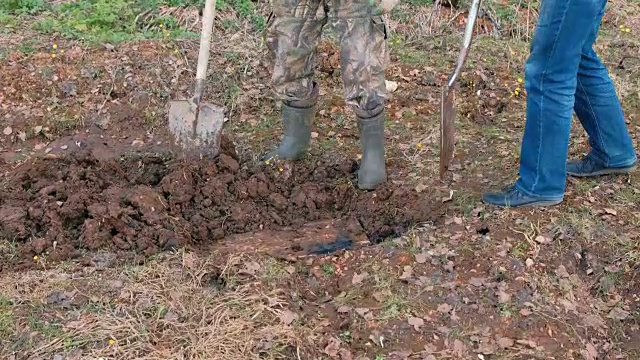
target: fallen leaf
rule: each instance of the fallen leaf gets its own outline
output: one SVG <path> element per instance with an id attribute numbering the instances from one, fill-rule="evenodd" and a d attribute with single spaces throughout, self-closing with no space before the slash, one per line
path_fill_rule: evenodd
<path id="1" fill-rule="evenodd" d="M 437 310 L 441 313 L 446 314 L 450 312 L 453 308 L 452 306 L 446 303 L 444 303 L 439 305 Z"/>
<path id="2" fill-rule="evenodd" d="M 342 348 L 340 348 L 339 352 L 340 356 L 340 360 L 353 360 L 353 357 L 351 353 L 348 349 Z"/>
<path id="3" fill-rule="evenodd" d="M 514 340 L 506 337 L 501 337 L 503 338 L 498 339 L 497 343 L 502 349 L 506 349 L 514 346 L 515 342 Z"/>
<path id="4" fill-rule="evenodd" d="M 581 351 L 581 353 L 586 360 L 596 360 L 598 356 L 598 352 L 594 345 L 590 343 L 588 343 L 587 342 L 586 349 Z"/>
<path id="5" fill-rule="evenodd" d="M 387 91 L 391 92 L 395 92 L 398 88 L 398 83 L 394 81 L 385 80 L 386 87 Z"/>
<path id="6" fill-rule="evenodd" d="M 497 293 L 499 302 L 503 304 L 510 302 L 511 296 L 511 295 L 501 290 L 500 289 Z"/>
<path id="7" fill-rule="evenodd" d="M 613 209 L 607 208 L 605 208 L 604 211 L 608 214 L 615 216 L 617 216 L 617 211 Z"/>
<path id="8" fill-rule="evenodd" d="M 420 331 L 420 329 L 423 325 L 424 327 L 424 321 L 422 318 L 414 317 L 409 317 L 408 320 L 409 325 L 413 326 L 416 331 Z"/>
<path id="9" fill-rule="evenodd" d="M 11 127 L 8 126 L 4 128 L 3 133 L 3 134 L 9 136 L 7 135 L 11 135 L 13 131 Z"/>
<path id="10" fill-rule="evenodd" d="M 555 271 L 555 274 L 560 278 L 569 278 L 570 276 L 564 265 L 560 265 Z"/>
<path id="11" fill-rule="evenodd" d="M 254 275 L 261 269 L 261 265 L 254 261 L 252 261 L 245 264 L 244 268 L 239 272 L 245 274 Z"/>
<path id="12" fill-rule="evenodd" d="M 563 306 L 565 310 L 565 312 L 576 312 L 577 310 L 576 304 L 566 299 L 561 299 L 560 302 Z"/>
<path id="13" fill-rule="evenodd" d="M 468 283 L 476 287 L 480 287 L 484 285 L 486 281 L 486 279 L 482 278 L 471 278 Z"/>
<path id="14" fill-rule="evenodd" d="M 384 302 L 385 298 L 386 298 L 386 294 L 382 292 L 376 292 L 372 294 L 373 298 L 380 303 Z"/>
<path id="15" fill-rule="evenodd" d="M 361 273 L 363 274 L 354 274 L 352 281 L 352 285 L 354 285 L 362 283 L 362 281 L 368 277 L 370 275 L 366 272 Z"/>
<path id="16" fill-rule="evenodd" d="M 412 353 L 407 351 L 397 351 L 389 353 L 388 359 L 391 360 L 408 360 Z"/>
<path id="17" fill-rule="evenodd" d="M 520 310 L 520 314 L 525 317 L 526 317 L 532 314 L 532 311 L 526 308 L 524 308 Z"/>
<path id="18" fill-rule="evenodd" d="M 527 267 L 532 267 L 534 265 L 534 261 L 530 258 L 527 258 L 525 262 Z"/>
<path id="19" fill-rule="evenodd" d="M 407 266 L 404 267 L 403 272 L 400 277 L 400 279 L 405 280 L 406 280 L 412 277 L 412 267 L 407 265 Z"/>
<path id="20" fill-rule="evenodd" d="M 373 314 L 370 313 L 370 309 L 368 308 L 356 308 L 355 311 L 366 320 L 372 320 L 373 318 Z"/>
<path id="21" fill-rule="evenodd" d="M 341 305 L 343 306 L 338 307 L 337 311 L 339 312 L 337 313 L 349 313 L 352 309 L 351 307 L 346 305 Z"/>
<path id="22" fill-rule="evenodd" d="M 319 134 L 316 132 L 312 132 L 311 134 L 311 138 L 318 138 Z"/>
<path id="23" fill-rule="evenodd" d="M 427 260 L 427 255 L 424 253 L 420 253 L 415 255 L 415 261 L 420 264 L 422 264 L 426 262 Z"/>
<path id="24" fill-rule="evenodd" d="M 465 350 L 465 345 L 461 340 L 457 339 L 453 341 L 455 342 L 454 343 L 453 348 L 454 352 L 458 357 L 462 358 L 464 354 Z"/>
<path id="25" fill-rule="evenodd" d="M 35 135 L 37 135 L 41 133 L 43 129 L 43 126 L 39 125 L 37 126 L 35 126 L 34 129 Z"/>
<path id="26" fill-rule="evenodd" d="M 280 319 L 282 320 L 285 325 L 289 325 L 299 318 L 297 314 L 289 310 L 284 310 L 280 315 Z"/>
<path id="27" fill-rule="evenodd" d="M 422 192 L 429 187 L 426 186 L 428 185 L 425 185 L 421 183 L 421 184 L 416 185 L 415 190 L 417 193 L 421 193 Z"/>
<path id="28" fill-rule="evenodd" d="M 615 320 L 620 320 L 620 321 L 624 320 L 629 316 L 629 312 L 624 310 L 620 308 L 615 308 L 611 310 L 607 316 L 607 318 L 609 318 Z"/>
<path id="29" fill-rule="evenodd" d="M 551 242 L 551 240 L 544 236 L 540 235 L 535 238 L 535 241 L 541 244 L 550 244 Z"/>
<path id="30" fill-rule="evenodd" d="M 323 352 L 327 355 L 331 357 L 337 357 L 340 348 L 341 342 L 339 339 L 334 338 L 330 338 L 326 347 L 325 347 Z"/>
<path id="31" fill-rule="evenodd" d="M 21 141 L 25 142 L 27 138 L 27 134 L 25 132 L 21 131 L 18 133 L 18 137 Z"/>

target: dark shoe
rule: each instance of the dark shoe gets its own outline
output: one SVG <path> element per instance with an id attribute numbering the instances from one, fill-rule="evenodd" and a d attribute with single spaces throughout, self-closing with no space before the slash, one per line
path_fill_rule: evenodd
<path id="1" fill-rule="evenodd" d="M 564 199 L 558 199 L 538 197 L 532 197 L 525 194 L 520 191 L 513 185 L 512 186 L 500 192 L 494 193 L 485 193 L 482 199 L 485 203 L 501 207 L 511 207 L 513 208 L 529 206 L 552 206 L 561 203 Z"/>
<path id="2" fill-rule="evenodd" d="M 358 126 L 360 134 L 360 140 L 363 151 L 363 155 L 358 174 L 358 188 L 365 190 L 373 190 L 380 184 L 387 181 L 385 161 L 385 146 L 384 124 L 385 112 L 384 111 L 371 118 L 364 119 L 358 117 Z"/>
<path id="3" fill-rule="evenodd" d="M 635 169 L 637 165 L 636 161 L 627 166 L 619 167 L 605 167 L 603 164 L 592 157 L 587 156 L 580 160 L 568 161 L 566 167 L 567 174 L 576 177 L 590 177 L 615 174 L 625 174 L 629 173 Z"/>

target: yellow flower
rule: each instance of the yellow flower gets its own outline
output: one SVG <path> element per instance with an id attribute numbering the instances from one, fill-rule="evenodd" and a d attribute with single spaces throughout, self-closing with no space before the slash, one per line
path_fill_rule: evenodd
<path id="1" fill-rule="evenodd" d="M 173 51 L 177 54 L 179 54 L 179 50 L 177 49 L 176 49 Z"/>
<path id="2" fill-rule="evenodd" d="M 356 157 L 358 157 L 358 159 L 362 159 L 363 156 L 360 154 Z"/>
<path id="3" fill-rule="evenodd" d="M 625 32 L 630 33 L 630 28 L 626 28 L 625 31 Z"/>
<path id="4" fill-rule="evenodd" d="M 54 53 L 52 53 L 51 56 L 52 58 L 56 58 L 56 54 Z"/>
<path id="5" fill-rule="evenodd" d="M 57 44 L 53 44 L 52 47 L 54 50 L 57 49 Z"/>
<path id="6" fill-rule="evenodd" d="M 418 143 L 417 146 L 418 148 L 422 148 L 423 144 L 422 143 Z"/>
<path id="7" fill-rule="evenodd" d="M 523 83 L 523 79 L 522 78 L 518 78 L 518 83 Z"/>
<path id="8" fill-rule="evenodd" d="M 36 255 L 32 258 L 35 260 L 38 260 L 39 257 Z"/>
<path id="9" fill-rule="evenodd" d="M 159 27 L 162 28 L 163 26 L 163 24 L 159 24 Z"/>
<path id="10" fill-rule="evenodd" d="M 111 346 L 115 344 L 115 340 L 113 339 L 109 339 L 109 345 L 111 345 Z"/>
<path id="11" fill-rule="evenodd" d="M 280 172 L 283 172 L 284 170 L 281 166 L 279 169 Z"/>
<path id="12" fill-rule="evenodd" d="M 270 160 L 266 160 L 265 162 L 268 166 L 270 164 Z"/>

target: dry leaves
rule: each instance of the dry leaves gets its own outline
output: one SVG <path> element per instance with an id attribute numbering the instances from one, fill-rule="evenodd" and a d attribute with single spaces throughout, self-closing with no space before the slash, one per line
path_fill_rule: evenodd
<path id="1" fill-rule="evenodd" d="M 468 283 L 476 287 L 480 287 L 484 285 L 486 283 L 486 279 L 484 278 L 471 278 Z"/>
<path id="2" fill-rule="evenodd" d="M 506 337 L 503 337 L 498 339 L 497 343 L 500 348 L 505 349 L 509 348 L 514 346 L 515 342 L 514 340 Z"/>
<path id="3" fill-rule="evenodd" d="M 423 253 L 420 253 L 415 255 L 415 261 L 420 264 L 422 264 L 426 262 L 427 260 L 427 254 Z"/>
<path id="4" fill-rule="evenodd" d="M 598 352 L 594 345 L 591 343 L 586 344 L 586 349 L 585 349 L 581 351 L 581 355 L 587 360 L 596 360 L 598 356 Z"/>
<path id="5" fill-rule="evenodd" d="M 535 238 L 535 241 L 540 244 L 549 244 L 552 242 L 550 238 L 540 235 Z"/>
<path id="6" fill-rule="evenodd" d="M 611 310 L 607 316 L 607 318 L 620 321 L 624 320 L 629 316 L 629 312 L 624 310 L 620 308 L 615 308 Z"/>
<path id="7" fill-rule="evenodd" d="M 409 325 L 413 326 L 416 331 L 420 331 L 420 329 L 423 325 L 424 327 L 424 321 L 422 318 L 414 317 L 409 317 L 408 320 Z"/>
<path id="8" fill-rule="evenodd" d="M 407 265 L 403 268 L 403 272 L 400 277 L 401 280 L 407 280 L 411 278 L 413 274 L 413 270 L 412 267 Z"/>
<path id="9" fill-rule="evenodd" d="M 453 307 L 450 305 L 446 303 L 444 303 L 439 305 L 437 311 L 443 314 L 447 314 L 453 310 Z"/>
<path id="10" fill-rule="evenodd" d="M 280 314 L 279 316 L 281 320 L 285 325 L 289 325 L 293 323 L 294 321 L 298 319 L 299 315 L 289 310 L 283 310 Z"/>
<path id="11" fill-rule="evenodd" d="M 352 281 L 352 285 L 354 285 L 362 283 L 362 281 L 366 279 L 369 275 L 367 272 L 363 272 L 362 274 L 354 274 Z"/>

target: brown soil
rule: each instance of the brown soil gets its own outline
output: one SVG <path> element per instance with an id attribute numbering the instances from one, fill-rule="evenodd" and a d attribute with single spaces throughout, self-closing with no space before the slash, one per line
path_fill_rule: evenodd
<path id="1" fill-rule="evenodd" d="M 139 254 L 140 259 L 166 249 L 213 242 L 230 235 L 264 230 L 300 227 L 312 221 L 335 219 L 346 219 L 344 232 L 354 238 L 365 233 L 370 242 L 378 243 L 388 237 L 400 235 L 414 224 L 435 219 L 440 208 L 428 195 L 388 183 L 375 192 L 361 192 L 353 185 L 357 163 L 353 160 L 340 160 L 334 163 L 265 164 L 240 159 L 228 141 L 223 152 L 215 161 L 188 161 L 174 157 L 168 153 L 141 154 L 107 158 L 104 148 L 98 153 L 89 146 L 53 158 L 39 157 L 18 168 L 0 191 L 0 233 L 17 244 L 19 256 L 13 261 L 0 265 L 2 271 L 34 265 L 33 256 L 47 254 L 47 260 L 59 261 L 80 256 L 84 250 L 108 249 L 120 253 L 120 259 Z"/>

